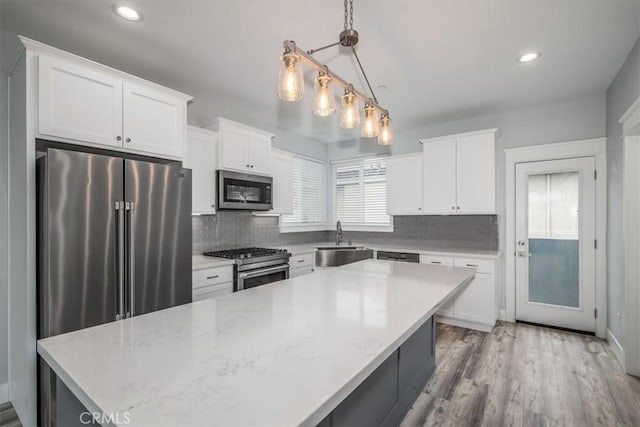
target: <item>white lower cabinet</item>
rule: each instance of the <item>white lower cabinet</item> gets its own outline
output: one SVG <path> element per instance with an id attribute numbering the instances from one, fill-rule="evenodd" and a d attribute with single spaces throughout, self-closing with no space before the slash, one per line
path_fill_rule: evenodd
<path id="1" fill-rule="evenodd" d="M 306 254 L 294 255 L 290 257 L 290 278 L 292 278 L 312 273 L 315 269 L 315 253 L 310 253 Z"/>
<path id="2" fill-rule="evenodd" d="M 496 287 L 495 280 L 495 261 L 491 260 L 462 257 L 457 258 L 437 256 L 421 255 L 420 262 L 425 264 L 440 265 L 444 267 L 463 267 L 476 269 L 476 274 L 473 280 L 448 303 L 438 311 L 438 321 L 463 327 L 485 331 L 490 331 L 496 323 L 497 317 Z"/>
<path id="3" fill-rule="evenodd" d="M 219 296 L 233 292 L 233 265 L 205 268 L 193 270 L 192 275 L 192 298 L 193 302 L 205 299 Z"/>

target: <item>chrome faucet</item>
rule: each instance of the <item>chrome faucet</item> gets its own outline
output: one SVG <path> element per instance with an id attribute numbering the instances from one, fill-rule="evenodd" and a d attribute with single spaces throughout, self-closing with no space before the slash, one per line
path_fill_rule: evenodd
<path id="1" fill-rule="evenodd" d="M 337 221 L 336 230 L 336 246 L 340 246 L 342 243 L 343 239 L 343 235 L 341 223 L 340 221 Z"/>

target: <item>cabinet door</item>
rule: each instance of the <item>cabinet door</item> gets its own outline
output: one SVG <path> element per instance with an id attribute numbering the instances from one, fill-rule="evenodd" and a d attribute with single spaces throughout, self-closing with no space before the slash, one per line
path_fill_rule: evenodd
<path id="1" fill-rule="evenodd" d="M 271 169 L 269 165 L 271 156 L 271 137 L 266 135 L 261 134 L 250 131 L 248 137 L 248 160 L 250 171 L 251 173 L 268 175 L 271 173 Z"/>
<path id="2" fill-rule="evenodd" d="M 423 212 L 426 214 L 452 214 L 456 213 L 456 143 L 454 139 L 423 143 Z"/>
<path id="3" fill-rule="evenodd" d="M 130 83 L 125 83 L 123 93 L 123 127 L 124 145 L 125 151 L 160 157 L 182 159 L 184 154 L 186 126 L 186 106 L 185 102 L 160 91 Z"/>
<path id="4" fill-rule="evenodd" d="M 38 136 L 60 138 L 71 142 L 98 145 L 104 148 L 122 148 L 122 81 L 89 68 L 66 62 L 40 54 L 38 61 Z"/>
<path id="5" fill-rule="evenodd" d="M 188 132 L 184 167 L 192 169 L 192 212 L 199 214 L 215 214 L 216 179 L 215 162 L 216 142 L 217 136 L 215 133 L 189 127 Z"/>
<path id="6" fill-rule="evenodd" d="M 285 153 L 273 152 L 271 156 L 271 175 L 273 179 L 272 196 L 273 206 L 272 213 L 289 214 L 293 213 L 293 156 Z"/>
<path id="7" fill-rule="evenodd" d="M 422 173 L 423 161 L 420 155 L 391 158 L 387 161 L 387 213 L 390 215 L 413 215 L 422 213 L 422 186 L 423 180 Z"/>
<path id="8" fill-rule="evenodd" d="M 458 139 L 457 146 L 457 201 L 458 213 L 471 214 L 496 214 L 495 193 L 495 144 L 493 135 L 475 135 Z"/>
<path id="9" fill-rule="evenodd" d="M 494 297 L 492 276 L 488 274 L 476 273 L 475 278 L 455 298 L 453 309 L 455 318 L 457 319 L 475 322 L 490 325 L 495 325 Z"/>
<path id="10" fill-rule="evenodd" d="M 221 168 L 235 170 L 245 172 L 249 171 L 249 156 L 248 152 L 249 146 L 249 134 L 247 130 L 225 122 L 220 124 L 220 144 L 219 148 L 220 158 L 219 160 Z"/>

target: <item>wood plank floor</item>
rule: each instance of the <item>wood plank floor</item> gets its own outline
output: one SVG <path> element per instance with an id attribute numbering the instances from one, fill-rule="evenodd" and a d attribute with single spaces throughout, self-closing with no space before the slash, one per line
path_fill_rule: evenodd
<path id="1" fill-rule="evenodd" d="M 18 418 L 16 413 L 10 401 L 5 403 L 0 403 L 0 427 L 22 427 L 22 425 Z"/>
<path id="2" fill-rule="evenodd" d="M 500 322 L 490 334 L 441 324 L 437 325 L 436 371 L 402 423 L 402 427 L 419 426 L 640 426 L 640 379 L 625 375 L 606 342 L 597 338 L 529 325 Z"/>

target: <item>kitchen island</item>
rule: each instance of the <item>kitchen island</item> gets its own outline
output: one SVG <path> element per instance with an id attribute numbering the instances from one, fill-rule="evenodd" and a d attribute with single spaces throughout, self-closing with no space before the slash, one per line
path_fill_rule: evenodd
<path id="1" fill-rule="evenodd" d="M 404 377 L 410 390 L 423 386 L 433 370 L 433 314 L 474 277 L 473 269 L 368 260 L 338 268 L 324 269 L 308 275 L 66 334 L 38 341 L 38 352 L 89 412 L 104 414 L 111 425 L 159 426 L 258 425 L 344 425 L 359 420 L 368 425 L 371 416 L 386 417 L 387 422 L 399 421 L 410 404 L 402 393 L 388 391 L 385 387 Z M 404 345 L 410 365 L 398 366 L 399 354 Z M 398 401 L 390 408 L 379 408 L 390 394 Z M 426 351 L 426 360 L 412 360 Z"/>

